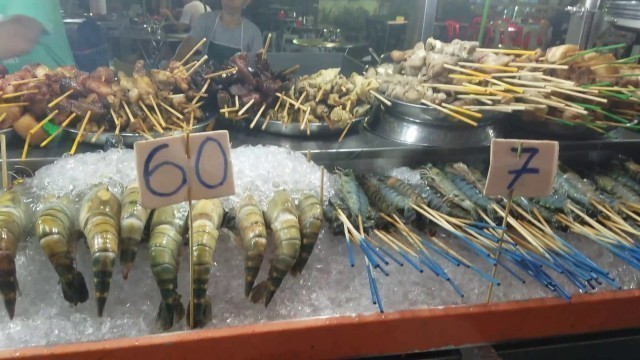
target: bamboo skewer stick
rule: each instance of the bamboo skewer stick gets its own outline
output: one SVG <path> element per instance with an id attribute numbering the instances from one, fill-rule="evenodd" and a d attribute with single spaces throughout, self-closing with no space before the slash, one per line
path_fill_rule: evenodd
<path id="1" fill-rule="evenodd" d="M 495 84 L 505 87 L 505 89 L 507 89 L 521 94 L 524 93 L 524 89 L 523 91 L 521 88 L 510 85 L 503 82 L 495 79 L 489 78 L 488 81 Z"/>
<path id="2" fill-rule="evenodd" d="M 33 128 L 29 131 L 29 133 L 34 134 L 41 128 L 51 120 L 58 112 L 58 110 L 55 110 Z"/>
<path id="3" fill-rule="evenodd" d="M 521 50 L 502 49 L 486 48 L 479 48 L 475 50 L 478 52 L 484 52 L 499 53 L 504 54 L 523 55 L 535 55 L 537 51 Z"/>
<path id="4" fill-rule="evenodd" d="M 272 34 L 273 33 L 269 32 L 266 39 L 265 44 L 262 50 L 262 54 L 261 56 L 264 61 L 266 58 L 267 52 L 269 48 L 272 36 Z"/>
<path id="5" fill-rule="evenodd" d="M 570 67 L 567 65 L 550 64 L 542 63 L 521 63 L 513 62 L 508 65 L 514 67 L 540 68 L 545 69 L 555 69 L 566 70 Z"/>
<path id="6" fill-rule="evenodd" d="M 155 127 L 158 132 L 164 134 L 164 131 L 160 125 L 156 120 L 155 118 L 149 111 L 145 104 L 141 101 L 139 101 L 139 104 L 145 113 L 153 123 Z"/>
<path id="7" fill-rule="evenodd" d="M 259 119 L 264 111 L 266 107 L 266 104 L 263 104 L 262 106 L 255 117 L 250 126 L 250 129 L 253 129 Z"/>
<path id="8" fill-rule="evenodd" d="M 160 112 L 155 100 L 154 100 L 153 96 L 150 95 L 150 101 L 152 104 L 157 116 L 161 123 L 163 127 L 166 126 L 166 123 L 163 118 L 161 112 Z"/>
<path id="9" fill-rule="evenodd" d="M 427 105 L 439 110 L 444 113 L 464 122 L 474 127 L 478 125 L 477 122 L 476 122 L 465 117 L 455 113 L 443 107 L 434 104 L 428 101 L 423 99 L 421 102 Z"/>
<path id="10" fill-rule="evenodd" d="M 95 143 L 96 141 L 99 137 L 104 131 L 105 130 L 105 126 L 103 125 L 99 128 L 98 132 L 96 132 L 90 141 L 91 143 Z"/>
<path id="11" fill-rule="evenodd" d="M 68 124 L 70 122 L 78 115 L 76 113 L 72 113 L 67 117 L 58 129 L 40 144 L 40 147 L 43 148 L 54 138 L 63 131 L 63 130 Z"/>
<path id="12" fill-rule="evenodd" d="M 205 62 L 208 58 L 208 57 L 209 56 L 205 55 L 187 72 L 186 77 L 191 76 L 191 74 Z"/>
<path id="13" fill-rule="evenodd" d="M 442 65 L 448 69 L 458 71 L 467 74 L 483 78 L 487 78 L 491 77 L 490 75 L 466 69 L 460 67 L 447 64 Z"/>
<path id="14" fill-rule="evenodd" d="M 30 131 L 28 134 L 27 132 L 27 137 L 26 137 L 24 146 L 21 158 L 22 161 L 26 160 L 26 158 L 29 146 L 31 135 Z"/>
<path id="15" fill-rule="evenodd" d="M 306 127 L 308 123 L 308 119 L 310 114 L 310 109 L 309 107 L 305 113 L 303 120 L 301 124 L 301 130 L 305 128 L 305 125 Z"/>
<path id="16" fill-rule="evenodd" d="M 543 73 L 541 72 L 528 72 L 520 71 L 515 73 L 510 72 L 504 73 L 495 73 L 491 74 L 493 79 L 494 78 L 503 77 L 510 78 L 524 76 L 528 76 L 543 75 Z"/>
<path id="17" fill-rule="evenodd" d="M 353 122 L 353 119 L 349 121 L 349 122 L 343 131 L 338 141 L 338 143 L 341 143 L 344 138 L 348 132 Z"/>
<path id="18" fill-rule="evenodd" d="M 263 125 L 262 125 L 261 129 L 263 132 L 266 128 L 266 127 L 270 121 L 272 117 L 271 114 L 268 114 Z"/>
<path id="19" fill-rule="evenodd" d="M 25 84 L 30 84 L 34 82 L 44 81 L 46 79 L 42 78 L 32 78 L 30 79 L 20 80 L 11 82 L 9 85 L 14 86 Z"/>
<path id="20" fill-rule="evenodd" d="M 54 106 L 67 97 L 73 93 L 73 89 L 70 90 L 60 96 L 49 103 L 48 106 L 50 108 Z"/>
<path id="21" fill-rule="evenodd" d="M 464 62 L 458 62 L 458 65 L 461 66 L 476 68 L 483 68 L 490 69 L 501 70 L 509 72 L 517 72 L 519 69 L 515 67 L 509 66 L 503 66 L 487 64 L 476 63 Z"/>
<path id="22" fill-rule="evenodd" d="M 4 134 L 0 135 L 0 154 L 2 162 L 2 187 L 4 191 L 8 190 L 10 186 L 9 183 L 7 164 L 6 145 L 6 137 Z"/>
<path id="23" fill-rule="evenodd" d="M 2 99 L 6 99 L 23 96 L 24 95 L 35 93 L 37 93 L 41 90 L 33 89 L 35 90 L 27 90 L 9 94 L 2 95 Z"/>
<path id="24" fill-rule="evenodd" d="M 183 115 L 179 113 L 168 105 L 163 102 L 159 100 L 158 99 L 158 103 L 167 110 L 180 119 L 183 119 Z"/>
<path id="25" fill-rule="evenodd" d="M 73 155 L 74 155 L 81 137 L 85 128 L 86 125 L 91 115 L 91 111 L 89 110 L 86 115 L 82 123 L 77 136 L 72 147 L 70 152 L 72 156 Z"/>
<path id="26" fill-rule="evenodd" d="M 481 118 L 484 116 L 480 113 L 479 113 L 472 111 L 456 106 L 444 103 L 440 104 L 446 108 L 452 110 L 460 112 L 465 114 L 468 115 L 479 118 Z"/>
<path id="27" fill-rule="evenodd" d="M 183 65 L 186 61 L 188 59 L 208 40 L 205 38 L 204 38 L 200 40 L 194 47 L 179 63 L 179 65 Z"/>
<path id="28" fill-rule="evenodd" d="M 30 104 L 29 102 L 19 102 L 17 103 L 6 103 L 0 104 L 0 108 L 6 107 L 19 106 L 26 106 Z"/>
<path id="29" fill-rule="evenodd" d="M 552 90 L 553 91 L 559 92 L 576 97 L 578 97 L 594 101 L 605 103 L 609 101 L 606 99 L 588 95 L 573 91 L 551 86 L 547 86 L 547 88 Z"/>
<path id="30" fill-rule="evenodd" d="M 238 115 L 239 117 L 243 115 L 253 104 L 255 101 L 255 99 L 251 99 L 238 113 Z"/>
<path id="31" fill-rule="evenodd" d="M 192 102 L 193 105 L 195 105 L 201 97 L 205 95 L 208 88 L 211 82 L 211 80 L 209 79 L 207 79 L 203 87 L 198 94 L 194 99 Z"/>
<path id="32" fill-rule="evenodd" d="M 235 67 L 231 68 L 217 72 L 205 75 L 204 78 L 209 79 L 220 76 L 223 76 L 234 73 L 238 70 L 236 69 L 238 68 Z"/>

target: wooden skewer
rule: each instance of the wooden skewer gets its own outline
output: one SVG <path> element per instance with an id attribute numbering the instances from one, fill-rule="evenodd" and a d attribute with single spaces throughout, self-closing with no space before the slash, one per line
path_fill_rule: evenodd
<path id="1" fill-rule="evenodd" d="M 470 81 L 480 81 L 484 79 L 485 78 L 474 76 L 469 75 L 453 74 L 449 74 L 448 77 L 455 79 L 465 80 Z"/>
<path id="2" fill-rule="evenodd" d="M 103 124 L 98 131 L 99 132 L 96 132 L 90 141 L 91 143 L 95 143 L 96 141 L 99 137 L 104 131 L 105 130 L 105 126 Z"/>
<path id="3" fill-rule="evenodd" d="M 194 123 L 195 119 L 195 112 L 191 112 L 190 116 L 189 129 L 190 130 L 194 129 L 193 128 Z"/>
<path id="4" fill-rule="evenodd" d="M 63 131 L 63 129 L 67 126 L 69 122 L 73 120 L 77 115 L 76 113 L 71 113 L 65 120 L 57 130 L 52 134 L 44 141 L 40 144 L 40 147 L 43 148 L 50 142 L 59 134 Z"/>
<path id="5" fill-rule="evenodd" d="M 308 124 L 308 120 L 310 113 L 311 108 L 308 108 L 304 116 L 304 118 L 301 125 L 301 130 L 305 128 Z"/>
<path id="6" fill-rule="evenodd" d="M 72 147 L 70 152 L 72 156 L 73 155 L 74 155 L 76 150 L 82 134 L 89 119 L 91 115 L 91 111 L 89 110 L 86 115 L 81 125 L 80 129 Z"/>
<path id="7" fill-rule="evenodd" d="M 466 123 L 475 127 L 475 126 L 479 125 L 476 122 L 465 117 L 455 113 L 447 109 L 437 105 L 433 103 L 423 99 L 421 102 L 426 105 L 430 106 L 439 110 L 444 113 L 449 115 Z"/>
<path id="8" fill-rule="evenodd" d="M 142 119 L 136 118 L 135 122 L 136 121 L 139 122 L 140 126 L 141 126 L 142 130 L 145 134 L 150 135 L 148 130 Z M 183 128 L 186 128 L 186 125 L 183 123 L 182 122 Z"/>
<path id="9" fill-rule="evenodd" d="M 6 136 L 3 134 L 4 135 L 0 135 L 0 154 L 2 162 L 2 185 L 4 191 L 8 190 L 10 186 L 9 183 L 7 164 L 6 145 Z"/>
<path id="10" fill-rule="evenodd" d="M 517 72 L 519 69 L 515 67 L 511 67 L 511 64 L 509 67 L 505 66 L 494 65 L 477 63 L 461 62 L 459 62 L 458 65 L 463 66 L 477 68 L 485 68 L 490 69 L 501 70 L 509 72 Z"/>
<path id="11" fill-rule="evenodd" d="M 30 134 L 34 134 L 52 119 L 58 112 L 58 110 L 55 110 L 28 132 L 32 133 Z"/>
<path id="12" fill-rule="evenodd" d="M 277 93 L 276 96 L 277 96 L 284 100 L 289 104 L 293 105 L 295 108 L 299 108 L 304 110 L 305 112 L 307 108 L 307 107 L 303 105 L 299 105 L 296 100 L 288 98 L 288 97 L 283 94 L 279 93 Z"/>
<path id="13" fill-rule="evenodd" d="M 184 70 L 187 70 L 193 66 L 197 64 L 197 62 L 199 61 L 195 60 L 190 63 L 184 66 Z"/>
<path id="14" fill-rule="evenodd" d="M 491 74 L 493 78 L 500 77 L 515 77 L 526 76 L 543 75 L 543 73 L 541 72 L 525 72 L 522 71 L 514 73 L 509 72 L 505 73 L 495 73 Z"/>
<path id="15" fill-rule="evenodd" d="M 270 31 L 267 36 L 267 38 L 265 42 L 265 45 L 262 52 L 262 59 L 264 60 L 266 59 L 266 55 L 269 48 L 272 36 L 272 34 Z"/>
<path id="16" fill-rule="evenodd" d="M 471 75 L 483 78 L 487 78 L 491 77 L 490 75 L 470 70 L 466 69 L 460 67 L 447 64 L 442 65 L 449 70 L 454 70 Z"/>
<path id="17" fill-rule="evenodd" d="M 28 79 L 11 82 L 9 85 L 14 86 L 19 85 L 36 82 L 42 81 L 46 80 L 43 78 L 30 78 L 32 79 Z"/>
<path id="18" fill-rule="evenodd" d="M 164 131 L 160 125 L 156 120 L 155 118 L 149 111 L 145 104 L 141 101 L 139 101 L 139 104 L 145 113 L 153 123 L 156 129 L 159 133 L 164 133 Z"/>
<path id="19" fill-rule="evenodd" d="M 191 76 L 191 74 L 205 62 L 208 58 L 208 57 L 209 56 L 205 55 L 187 72 L 186 77 Z"/>
<path id="20" fill-rule="evenodd" d="M 522 95 L 520 95 L 517 97 L 531 101 L 537 102 L 543 104 L 553 107 L 564 109 L 566 108 L 566 105 L 562 103 L 549 100 L 544 98 L 540 98 L 532 96 Z"/>
<path id="21" fill-rule="evenodd" d="M 211 80 L 209 79 L 207 79 L 203 87 L 196 97 L 194 99 L 192 102 L 192 104 L 196 104 L 201 97 L 205 95 L 205 93 L 209 86 L 211 82 Z"/>
<path id="22" fill-rule="evenodd" d="M 214 77 L 223 76 L 228 74 L 235 73 L 237 70 L 236 66 L 232 68 L 224 70 L 214 73 L 205 75 L 204 78 L 209 79 L 213 78 Z"/>
<path id="23" fill-rule="evenodd" d="M 606 103 L 609 101 L 606 99 L 584 94 L 577 92 L 556 87 L 548 86 L 547 87 L 547 88 L 552 90 L 553 91 L 559 92 L 577 97 L 578 97 L 604 103 Z"/>
<path id="24" fill-rule="evenodd" d="M 317 97 L 316 95 L 315 101 L 318 102 L 321 100 L 324 94 L 324 88 L 321 88 L 318 92 Z"/>
<path id="25" fill-rule="evenodd" d="M 151 102 L 153 106 L 157 116 L 161 123 L 163 127 L 166 126 L 166 123 L 163 118 L 161 112 L 160 112 L 155 100 L 154 100 L 153 96 L 150 95 L 150 102 Z"/>
<path id="26" fill-rule="evenodd" d="M 481 118 L 484 116 L 480 113 L 474 112 L 460 107 L 444 103 L 440 104 L 447 109 L 448 109 L 457 111 L 465 114 L 468 115 L 479 118 Z"/>
<path id="27" fill-rule="evenodd" d="M 19 96 L 30 94 L 39 92 L 40 90 L 35 89 L 33 90 L 27 90 L 19 92 L 8 94 L 2 95 L 2 99 L 7 99 L 17 97 L 21 97 Z"/>
<path id="28" fill-rule="evenodd" d="M 392 104 L 392 103 L 385 98 L 374 90 L 370 90 L 370 93 L 376 98 L 384 104 L 391 108 Z"/>
<path id="29" fill-rule="evenodd" d="M 255 117 L 250 126 L 250 129 L 253 129 L 259 119 L 264 111 L 266 107 L 266 104 L 263 104 L 262 106 Z"/>
<path id="30" fill-rule="evenodd" d="M 238 113 L 238 116 L 242 116 L 253 104 L 255 101 L 255 99 L 251 99 Z"/>
<path id="31" fill-rule="evenodd" d="M 299 99 L 296 103 L 295 108 L 297 109 L 302 105 L 302 101 L 304 101 L 304 100 L 307 95 L 307 91 L 304 91 L 300 98 Z"/>
<path id="32" fill-rule="evenodd" d="M 545 75 L 537 75 L 536 77 L 553 82 L 560 83 L 570 86 L 576 86 L 576 84 L 575 82 L 557 78 Z"/>
<path id="33" fill-rule="evenodd" d="M 50 108 L 54 106 L 64 99 L 65 98 L 73 93 L 73 89 L 71 89 L 54 100 L 48 104 L 49 109 Z"/>
<path id="34" fill-rule="evenodd" d="M 566 70 L 570 67 L 567 65 L 550 64 L 542 63 L 521 63 L 513 62 L 509 64 L 509 66 L 518 67 L 542 68 L 545 69 L 557 69 Z"/>
<path id="35" fill-rule="evenodd" d="M 486 80 L 493 83 L 504 87 L 509 90 L 519 93 L 524 93 L 524 89 L 523 91 L 521 88 L 510 85 L 498 80 L 491 78 L 490 78 Z"/>
<path id="36" fill-rule="evenodd" d="M 234 107 L 232 108 L 224 108 L 219 110 L 219 112 L 223 113 L 234 112 L 239 110 L 239 108 L 238 107 Z"/>
<path id="37" fill-rule="evenodd" d="M 206 38 L 202 38 L 191 51 L 179 62 L 179 65 L 183 65 L 186 61 L 188 59 L 205 43 L 207 39 Z"/>
<path id="38" fill-rule="evenodd" d="M 500 53 L 504 54 L 523 55 L 535 55 L 537 51 L 521 50 L 500 49 L 486 48 L 479 48 L 475 50 L 478 52 L 485 52 Z"/>
<path id="39" fill-rule="evenodd" d="M 349 130 L 353 122 L 353 119 L 349 121 L 349 122 L 343 131 L 338 141 L 338 143 L 341 143 L 344 138 Z"/>
<path id="40" fill-rule="evenodd" d="M 183 115 L 179 113 L 168 105 L 163 102 L 159 100 L 158 99 L 158 103 L 162 106 L 167 110 L 180 119 L 183 119 Z"/>
<path id="41" fill-rule="evenodd" d="M 22 161 L 26 160 L 27 153 L 29 146 L 31 135 L 30 131 L 28 134 L 27 132 L 27 137 L 26 137 L 24 146 L 21 159 Z"/>
<path id="42" fill-rule="evenodd" d="M 25 106 L 29 105 L 29 102 L 20 102 L 18 103 L 6 103 L 0 104 L 0 108 L 6 107 L 19 106 Z"/>
<path id="43" fill-rule="evenodd" d="M 124 107 L 128 117 L 129 117 L 130 123 L 134 123 L 135 121 L 134 117 L 133 117 L 131 112 L 130 112 L 129 108 L 126 103 L 127 102 L 122 102 L 122 103 Z"/>
<path id="44" fill-rule="evenodd" d="M 463 99 L 470 99 L 479 100 L 483 99 L 488 100 L 502 100 L 502 97 L 493 95 L 458 95 L 455 97 Z"/>
<path id="45" fill-rule="evenodd" d="M 538 82 L 528 81 L 516 79 L 512 79 L 508 78 L 509 79 L 504 79 L 505 82 L 530 86 L 543 88 L 550 84 L 547 82 Z"/>
<path id="46" fill-rule="evenodd" d="M 478 91 L 482 91 L 484 93 L 491 93 L 500 96 L 504 98 L 511 98 L 514 96 L 513 95 L 496 90 L 492 88 L 477 86 L 479 85 L 475 85 L 468 83 L 463 83 L 463 85 L 470 88 Z"/>
<path id="47" fill-rule="evenodd" d="M 5 113 L 1 114 L 0 117 L 0 123 L 2 123 L 6 117 L 7 115 L 6 111 Z"/>
<path id="48" fill-rule="evenodd" d="M 261 130 L 263 131 L 265 130 L 267 125 L 270 121 L 272 117 L 271 114 L 268 114 L 263 125 L 262 124 Z"/>
<path id="49" fill-rule="evenodd" d="M 148 140 L 154 140 L 154 139 L 150 134 L 146 133 L 143 131 L 137 130 L 136 132 L 144 137 Z"/>

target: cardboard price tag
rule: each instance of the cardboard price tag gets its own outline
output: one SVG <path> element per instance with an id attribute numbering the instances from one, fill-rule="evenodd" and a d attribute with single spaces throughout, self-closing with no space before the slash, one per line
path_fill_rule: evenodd
<path id="1" fill-rule="evenodd" d="M 554 141 L 515 140 L 507 139 L 494 139 L 491 144 L 490 168 L 484 192 L 484 196 L 507 196 L 542 197 L 548 196 L 552 191 L 558 165 L 559 143 Z"/>
<path id="2" fill-rule="evenodd" d="M 228 131 L 216 131 L 212 132 L 189 135 L 189 154 L 187 154 L 187 140 L 184 135 L 180 135 L 135 143 L 134 147 L 136 155 L 136 168 L 141 197 L 141 203 L 145 208 L 152 209 L 170 205 L 189 200 L 211 199 L 235 194 L 235 187 L 228 135 Z"/>

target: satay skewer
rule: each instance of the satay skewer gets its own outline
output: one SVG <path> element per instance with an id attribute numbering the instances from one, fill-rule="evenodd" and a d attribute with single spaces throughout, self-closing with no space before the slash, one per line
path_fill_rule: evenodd
<path id="1" fill-rule="evenodd" d="M 139 104 L 145 113 L 153 123 L 156 129 L 159 133 L 164 133 L 164 131 L 160 125 L 156 120 L 155 118 L 150 112 L 146 106 L 142 101 L 139 101 Z"/>
<path id="2" fill-rule="evenodd" d="M 475 50 L 477 51 L 475 52 L 484 52 L 499 53 L 504 54 L 523 55 L 535 55 L 537 51 L 521 50 L 502 49 L 486 48 L 479 48 Z"/>
<path id="3" fill-rule="evenodd" d="M 263 131 L 265 130 L 267 125 L 270 121 L 272 117 L 272 115 L 270 114 L 268 114 L 263 125 L 262 124 L 261 130 Z"/>
<path id="4" fill-rule="evenodd" d="M 41 128 L 51 120 L 58 112 L 58 110 L 55 110 L 44 119 L 40 122 L 33 128 L 29 131 L 29 133 L 34 134 Z"/>
<path id="5" fill-rule="evenodd" d="M 266 39 L 265 44 L 262 50 L 262 54 L 261 56 L 264 61 L 266 59 L 266 55 L 269 48 L 272 36 L 272 34 L 273 33 L 269 32 Z"/>
<path id="6" fill-rule="evenodd" d="M 254 119 L 250 125 L 250 129 L 253 129 L 255 126 L 257 122 L 266 108 L 266 103 L 262 105 L 262 106 L 256 115 Z"/>
<path id="7" fill-rule="evenodd" d="M 32 78 L 30 79 L 20 80 L 9 83 L 9 85 L 14 86 L 18 85 L 27 84 L 35 82 L 43 81 L 46 79 L 42 78 Z"/>
<path id="8" fill-rule="evenodd" d="M 513 62 L 508 64 L 510 65 L 508 66 L 515 67 L 537 68 L 548 69 L 555 69 L 566 70 L 570 67 L 567 65 L 550 64 L 542 63 L 523 63 Z"/>
<path id="9" fill-rule="evenodd" d="M 476 68 L 483 68 L 490 69 L 501 70 L 509 72 L 517 72 L 519 69 L 515 67 L 507 66 L 503 66 L 487 64 L 477 63 L 463 62 L 459 62 L 458 65 L 461 66 Z"/>
<path id="10" fill-rule="evenodd" d="M 251 99 L 238 113 L 238 117 L 242 116 L 253 104 L 255 101 L 255 99 Z"/>
<path id="11" fill-rule="evenodd" d="M 106 127 L 103 125 L 99 128 L 98 132 L 96 132 L 90 141 L 91 143 L 95 143 L 96 141 L 99 137 L 104 131 Z"/>
<path id="12" fill-rule="evenodd" d="M 161 123 L 163 127 L 166 126 L 166 122 L 164 120 L 155 100 L 154 100 L 153 96 L 150 95 L 149 97 L 153 107 L 155 111 L 157 116 Z"/>
<path id="13" fill-rule="evenodd" d="M 29 102 L 19 102 L 17 103 L 6 103 L 0 104 L 0 108 L 6 107 L 19 106 L 26 106 L 30 104 Z"/>
<path id="14" fill-rule="evenodd" d="M 158 103 L 167 110 L 180 119 L 183 119 L 183 115 L 179 113 L 168 105 L 163 102 L 159 100 L 158 99 Z"/>
<path id="15" fill-rule="evenodd" d="M 198 103 L 198 100 L 205 95 L 206 95 L 206 91 L 208 88 L 211 82 L 211 80 L 209 79 L 207 79 L 203 87 L 196 97 L 194 99 L 192 102 L 192 104 L 194 104 Z"/>
<path id="16" fill-rule="evenodd" d="M 392 106 L 392 103 L 374 90 L 369 90 L 370 94 L 387 106 L 390 107 Z"/>
<path id="17" fill-rule="evenodd" d="M 213 78 L 214 77 L 223 76 L 228 74 L 235 73 L 237 70 L 236 66 L 232 68 L 228 69 L 213 73 L 205 75 L 204 74 L 204 78 L 209 79 Z"/>
<path id="18" fill-rule="evenodd" d="M 445 108 L 435 104 L 427 100 L 424 99 L 420 101 L 426 105 L 430 106 L 444 113 L 464 122 L 468 124 L 474 126 L 478 126 L 477 122 L 476 122 L 456 113 Z"/>
<path id="19" fill-rule="evenodd" d="M 191 74 L 205 62 L 208 58 L 208 57 L 209 56 L 205 55 L 187 72 L 186 77 L 191 76 Z"/>

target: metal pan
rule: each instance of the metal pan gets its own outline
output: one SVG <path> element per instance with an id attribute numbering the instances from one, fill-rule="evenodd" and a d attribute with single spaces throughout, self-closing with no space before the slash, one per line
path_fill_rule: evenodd
<path id="1" fill-rule="evenodd" d="M 278 121 L 269 121 L 264 130 L 261 129 L 266 120 L 264 118 L 260 118 L 253 130 L 263 131 L 272 134 L 295 137 L 324 137 L 336 135 L 339 136 L 344 130 L 344 128 L 334 127 L 329 127 L 329 125 L 325 123 L 311 123 L 309 127 L 309 134 L 306 128 L 300 130 L 300 125 L 297 123 L 284 124 Z M 350 128 L 351 129 L 355 129 L 362 123 L 366 121 L 367 117 L 362 117 L 354 120 Z"/>
<path id="2" fill-rule="evenodd" d="M 103 133 L 93 142 L 91 141 L 96 133 L 89 133 L 82 140 L 84 143 L 98 145 L 104 145 L 109 140 L 114 138 L 115 134 L 111 132 L 107 133 Z M 132 147 L 135 142 L 149 140 L 144 136 L 137 133 L 126 133 L 119 133 L 123 141 L 122 144 L 127 147 Z M 199 132 L 204 132 L 212 120 L 206 120 L 199 123 L 193 127 L 192 132 L 196 133 Z M 174 131 L 170 133 L 168 132 L 162 134 L 155 132 L 149 134 L 154 138 L 159 138 L 174 135 L 178 135 L 184 133 L 181 131 Z M 64 131 L 74 138 L 78 135 L 79 131 L 76 129 L 65 128 Z"/>

